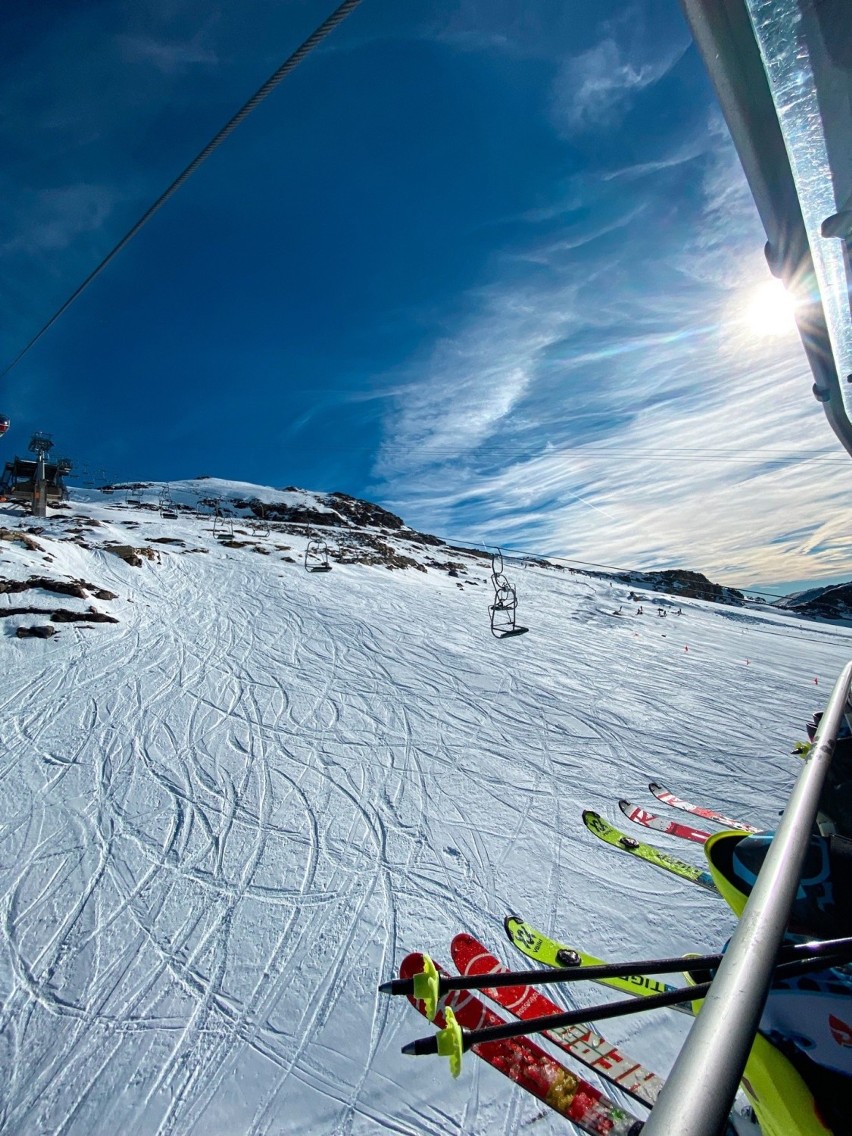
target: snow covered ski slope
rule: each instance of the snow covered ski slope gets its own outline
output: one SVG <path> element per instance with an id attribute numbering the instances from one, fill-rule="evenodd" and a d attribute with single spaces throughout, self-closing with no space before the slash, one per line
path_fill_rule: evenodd
<path id="1" fill-rule="evenodd" d="M 538 927 L 606 958 L 717 949 L 732 930 L 732 917 L 718 897 L 609 849 L 583 828 L 583 807 L 618 822 L 617 798 L 635 798 L 652 778 L 770 829 L 797 773 L 791 746 L 852 651 L 852 632 L 779 614 L 684 600 L 681 620 L 657 620 L 649 592 L 643 616 L 612 618 L 628 589 L 601 579 L 535 567 L 511 569 L 528 635 L 499 642 L 489 634 L 489 562 L 379 529 L 328 531 L 329 541 L 375 552 L 378 543 L 427 567 L 388 571 L 386 554 L 313 575 L 302 568 L 307 530 L 279 525 L 261 537 L 237 517 L 232 540 L 219 541 L 210 517 L 179 511 L 176 519 L 82 490 L 39 533 L 20 515 L 0 514 L 0 580 L 86 581 L 77 597 L 36 588 L 0 594 L 2 608 L 67 609 L 77 621 L 55 621 L 52 639 L 17 639 L 16 627 L 48 622 L 48 616 L 8 615 L 2 621 L 0 884 L 3 935 L 0 953 L 0 1132 L 82 1134 L 463 1133 L 566 1132 L 565 1122 L 478 1061 L 452 1083 L 442 1063 L 404 1058 L 399 1047 L 423 1029 L 410 1006 L 375 994 L 410 950 L 445 958 L 459 929 L 500 944 L 504 913 L 518 909 Z M 683 1015 L 663 1012 L 607 1025 L 606 1037 L 665 1075 L 689 1024 Z M 701 848 L 656 833 L 659 845 L 701 867 Z M 151 549 L 135 567 L 105 548 L 110 544 Z M 207 483 L 171 486 L 174 502 L 194 500 Z M 275 498 L 274 491 L 216 483 L 214 490 Z M 592 1004 L 601 989 L 571 989 L 576 1006 Z M 79 621 L 92 606 L 118 623 Z"/>

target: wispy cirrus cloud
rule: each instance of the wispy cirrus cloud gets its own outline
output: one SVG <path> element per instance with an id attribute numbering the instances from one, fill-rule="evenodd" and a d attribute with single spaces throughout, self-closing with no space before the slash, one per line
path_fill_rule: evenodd
<path id="1" fill-rule="evenodd" d="M 176 75 L 189 67 L 201 65 L 214 66 L 218 63 L 217 53 L 203 43 L 203 33 L 199 32 L 188 41 L 167 41 L 144 35 L 125 35 L 116 37 L 116 43 L 122 55 L 127 59 L 134 62 L 147 62 L 164 75 Z"/>
<path id="2" fill-rule="evenodd" d="M 582 174 L 571 188 L 573 212 L 560 223 L 558 211 L 528 219 L 530 231 L 549 223 L 548 235 L 531 238 L 493 265 L 494 280 L 468 299 L 469 311 L 433 354 L 413 364 L 406 393 L 387 420 L 388 439 L 378 473 L 396 483 L 404 470 L 405 495 L 389 494 L 403 514 L 438 531 L 618 565 L 694 567 L 736 584 L 814 577 L 844 570 L 852 544 L 836 521 L 847 488 L 836 479 L 847 459 L 834 452 L 820 408 L 809 399 L 809 371 L 796 332 L 773 341 L 758 338 L 743 317 L 750 290 L 767 278 L 759 222 L 730 142 L 713 114 L 702 145 L 678 147 L 643 178 Z M 600 223 L 608 209 L 617 218 L 620 209 L 624 224 Z"/>
<path id="3" fill-rule="evenodd" d="M 486 446 L 516 409 L 529 388 L 538 352 L 559 335 L 556 330 L 521 294 L 496 292 L 477 298 L 481 307 L 463 334 L 442 339 L 431 349 L 428 360 L 412 365 L 407 378 L 395 376 L 400 387 L 392 417 L 392 424 L 376 465 L 377 476 L 395 478 L 421 469 L 424 463 L 458 461 Z M 415 377 L 426 373 L 429 377 L 423 384 Z"/>
<path id="4" fill-rule="evenodd" d="M 635 163 L 606 172 L 602 174 L 602 180 L 607 181 L 619 180 L 626 182 L 635 181 L 690 162 L 706 153 L 707 149 L 706 142 L 697 140 L 690 140 L 671 153 L 659 159 Z"/>
<path id="5" fill-rule="evenodd" d="M 580 55 L 567 59 L 561 66 L 553 85 L 551 100 L 551 117 L 558 131 L 566 136 L 593 129 L 612 128 L 636 94 L 660 81 L 682 57 L 688 45 L 684 43 L 647 55 L 643 60 L 627 54 L 615 37 L 608 37 Z"/>
<path id="6" fill-rule="evenodd" d="M 29 254 L 59 252 L 66 248 L 82 235 L 97 232 L 108 218 L 116 204 L 124 196 L 116 187 L 81 183 L 77 184 L 39 190 L 27 201 L 26 222 L 0 246 L 0 253 L 23 252 Z"/>
<path id="7" fill-rule="evenodd" d="M 458 50 L 490 54 L 498 53 L 516 58 L 551 59 L 556 51 L 565 55 L 570 52 L 584 21 L 574 6 L 565 4 L 563 0 L 539 0 L 535 3 L 519 4 L 514 0 L 458 0 L 447 9 L 440 11 L 431 22 L 431 37 Z"/>

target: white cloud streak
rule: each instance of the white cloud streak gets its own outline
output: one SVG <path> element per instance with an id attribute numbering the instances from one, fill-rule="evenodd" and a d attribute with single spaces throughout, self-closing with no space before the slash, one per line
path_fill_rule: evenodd
<path id="1" fill-rule="evenodd" d="M 98 232 L 116 205 L 124 196 L 114 187 L 81 183 L 37 191 L 28 201 L 25 223 L 15 235 L 0 245 L 1 252 L 49 253 L 62 251 L 82 235 Z"/>
<path id="2" fill-rule="evenodd" d="M 216 53 L 201 43 L 201 32 L 186 42 L 160 40 L 150 36 L 117 36 L 116 43 L 123 56 L 132 62 L 148 62 L 158 71 L 169 76 L 180 74 L 189 67 L 198 65 L 215 66 L 219 60 Z"/>
<path id="3" fill-rule="evenodd" d="M 634 58 L 628 58 L 615 38 L 609 37 L 580 55 L 566 60 L 561 66 L 553 85 L 551 100 L 551 117 L 558 131 L 568 136 L 604 126 L 610 128 L 616 123 L 635 95 L 656 83 L 665 76 L 684 54 L 687 46 L 679 45 L 639 62 Z"/>
<path id="4" fill-rule="evenodd" d="M 529 274 L 520 281 L 504 279 L 506 260 L 495 265 L 493 283 L 468 299 L 469 314 L 432 354 L 414 363 L 405 394 L 388 420 L 388 439 L 377 474 L 404 490 L 389 501 L 412 522 L 437 532 L 622 566 L 687 566 L 734 584 L 810 578 L 844 571 L 852 544 L 841 523 L 851 471 L 810 393 L 810 370 L 795 332 L 778 341 L 757 340 L 742 321 L 749 291 L 769 276 L 762 257 L 762 231 L 731 145 L 713 120 L 700 166 L 700 200 L 681 204 L 679 225 L 649 260 L 656 210 L 667 209 L 665 184 L 654 183 L 632 206 L 646 210 L 641 224 L 599 225 L 585 242 L 569 230 L 519 249 L 511 264 L 529 260 Z M 597 194 L 595 215 L 605 208 L 600 179 L 581 183 L 579 197 Z M 678 154 L 658 166 L 657 177 L 677 176 Z"/>

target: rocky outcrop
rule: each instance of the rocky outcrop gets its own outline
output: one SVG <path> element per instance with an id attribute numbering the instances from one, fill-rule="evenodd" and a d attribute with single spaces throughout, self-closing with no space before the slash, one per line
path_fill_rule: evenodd
<path id="1" fill-rule="evenodd" d="M 338 512 L 329 512 L 302 505 L 289 505 L 284 502 L 262 502 L 257 499 L 232 498 L 219 504 L 225 514 L 229 507 L 237 510 L 250 512 L 253 516 L 271 521 L 313 527 L 325 527 L 339 525 L 343 522 L 343 517 Z"/>
<path id="2" fill-rule="evenodd" d="M 37 625 L 26 627 L 22 626 L 17 628 L 15 633 L 17 638 L 48 638 L 52 636 L 56 633 L 56 629 L 52 625 L 49 624 L 45 625 Z"/>
<path id="3" fill-rule="evenodd" d="M 144 558 L 156 561 L 159 557 L 159 553 L 155 550 L 148 547 L 137 547 L 119 544 L 104 544 L 103 549 L 117 556 L 128 564 L 137 567 L 142 566 Z"/>
<path id="4" fill-rule="evenodd" d="M 691 598 L 737 606 L 746 604 L 746 596 L 737 589 L 713 583 L 701 573 L 684 569 L 646 572 L 638 571 L 618 574 L 615 578 L 627 584 L 685 598 Z"/>
<path id="5" fill-rule="evenodd" d="M 330 551 L 331 558 L 338 563 L 355 564 L 370 566 L 381 566 L 391 569 L 402 569 L 411 568 L 423 572 L 427 571 L 426 566 L 419 561 L 401 553 L 379 537 L 361 532 L 356 546 L 349 545 Z"/>
<path id="6" fill-rule="evenodd" d="M 359 527 L 369 527 L 380 528 L 396 531 L 406 528 L 405 524 L 400 517 L 373 503 L 339 492 L 332 492 L 325 497 L 330 507 L 351 523 Z"/>
<path id="7" fill-rule="evenodd" d="M 19 530 L 11 530 L 4 528 L 0 528 L 0 540 L 21 543 L 27 550 L 39 552 L 43 551 L 42 546 L 30 537 Z"/>
<path id="8" fill-rule="evenodd" d="M 30 577 L 25 580 L 0 580 L 0 593 L 17 593 L 33 589 L 39 589 L 57 594 L 67 595 L 82 599 L 88 598 L 85 584 L 81 582 L 64 581 L 41 577 Z"/>
<path id="9" fill-rule="evenodd" d="M 852 581 L 792 595 L 784 598 L 776 605 L 812 618 L 847 622 L 852 621 Z"/>

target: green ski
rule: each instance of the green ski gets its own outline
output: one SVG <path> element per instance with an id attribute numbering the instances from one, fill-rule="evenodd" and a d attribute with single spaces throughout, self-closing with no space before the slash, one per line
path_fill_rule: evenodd
<path id="1" fill-rule="evenodd" d="M 585 810 L 583 814 L 583 820 L 587 828 L 595 835 L 608 844 L 631 855 L 713 892 L 718 891 L 709 872 L 696 867 L 654 846 L 637 840 L 611 825 L 595 811 Z"/>
<path id="2" fill-rule="evenodd" d="M 516 915 L 509 915 L 504 920 L 504 928 L 509 939 L 520 952 L 540 965 L 561 968 L 568 966 L 603 966 L 603 961 L 595 956 L 546 936 Z M 674 989 L 671 985 L 649 976 L 629 976 L 621 978 L 599 979 L 600 984 L 636 996 L 649 996 L 666 993 Z M 676 1005 L 670 1008 L 692 1015 L 689 1006 Z"/>

